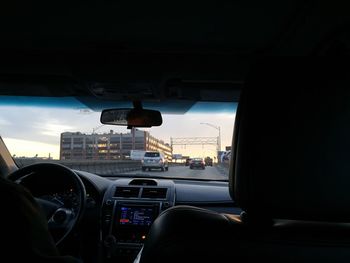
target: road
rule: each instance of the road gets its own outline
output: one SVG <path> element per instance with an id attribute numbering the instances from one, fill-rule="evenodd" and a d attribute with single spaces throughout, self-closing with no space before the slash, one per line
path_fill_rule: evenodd
<path id="1" fill-rule="evenodd" d="M 140 174 L 159 176 L 169 177 L 176 178 L 191 178 L 196 179 L 200 178 L 204 179 L 221 180 L 228 180 L 228 175 L 223 170 L 218 167 L 212 166 L 214 167 L 208 166 L 203 170 L 201 169 L 190 169 L 189 166 L 169 166 L 169 170 L 164 172 L 160 171 L 161 170 L 142 171 L 138 171 L 128 172 L 124 174 L 136 174 L 136 173 Z"/>

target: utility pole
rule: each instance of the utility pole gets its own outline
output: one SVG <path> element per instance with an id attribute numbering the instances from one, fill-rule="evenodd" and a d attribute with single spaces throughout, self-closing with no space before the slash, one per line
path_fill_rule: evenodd
<path id="1" fill-rule="evenodd" d="M 135 128 L 133 127 L 131 128 L 132 140 L 132 150 L 135 150 Z"/>

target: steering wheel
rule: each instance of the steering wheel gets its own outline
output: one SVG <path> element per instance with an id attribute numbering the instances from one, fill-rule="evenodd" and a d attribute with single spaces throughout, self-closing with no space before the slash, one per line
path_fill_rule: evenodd
<path id="1" fill-rule="evenodd" d="M 74 171 L 67 167 L 59 164 L 51 163 L 37 163 L 21 168 L 9 175 L 9 179 L 27 188 L 33 195 L 47 217 L 49 230 L 52 235 L 56 245 L 61 244 L 65 239 L 69 235 L 80 220 L 85 209 L 86 195 L 85 187 L 78 175 Z"/>

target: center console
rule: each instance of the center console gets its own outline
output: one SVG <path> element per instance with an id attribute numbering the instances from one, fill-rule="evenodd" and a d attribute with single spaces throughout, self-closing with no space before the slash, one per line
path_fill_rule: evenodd
<path id="1" fill-rule="evenodd" d="M 152 224 L 159 214 L 166 209 L 174 205 L 175 199 L 175 186 L 172 180 L 165 180 L 145 179 L 122 179 L 116 180 L 114 184 L 107 190 L 103 202 L 101 219 L 102 223 L 101 235 L 103 247 L 103 256 L 106 261 L 110 260 L 114 262 L 121 260 L 120 262 L 132 262 L 140 250 Z"/>

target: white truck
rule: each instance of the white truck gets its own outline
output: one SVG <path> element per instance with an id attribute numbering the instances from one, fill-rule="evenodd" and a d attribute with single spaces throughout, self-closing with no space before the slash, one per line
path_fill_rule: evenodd
<path id="1" fill-rule="evenodd" d="M 130 153 L 130 159 L 133 160 L 142 160 L 144 156 L 146 151 L 142 150 L 131 150 Z"/>

